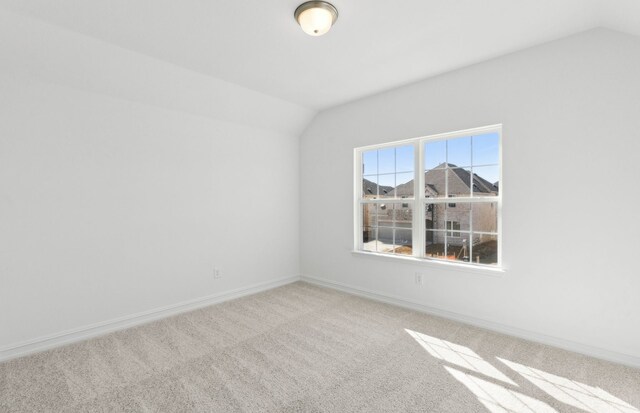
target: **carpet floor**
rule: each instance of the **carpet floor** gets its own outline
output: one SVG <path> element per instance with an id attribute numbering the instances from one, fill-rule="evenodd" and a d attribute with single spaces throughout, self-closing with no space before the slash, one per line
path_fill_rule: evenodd
<path id="1" fill-rule="evenodd" d="M 316 286 L 300 282 L 283 287 L 0 364 L 0 412 L 262 412 L 595 412 L 640 413 L 640 370 L 611 363 Z"/>

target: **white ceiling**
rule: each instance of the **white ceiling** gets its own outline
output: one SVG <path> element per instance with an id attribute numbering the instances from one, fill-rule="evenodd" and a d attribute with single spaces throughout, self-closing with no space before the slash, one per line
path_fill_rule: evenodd
<path id="1" fill-rule="evenodd" d="M 548 41 L 599 26 L 640 35 L 640 0 L 374 0 L 364 1 L 332 0 L 340 14 L 337 23 L 327 35 L 315 38 L 304 34 L 293 19 L 293 10 L 303 0 L 120 0 L 98 1 L 76 0 L 0 0 L 0 7 L 37 18 L 198 72 L 231 82 L 314 109 L 322 109 Z"/>

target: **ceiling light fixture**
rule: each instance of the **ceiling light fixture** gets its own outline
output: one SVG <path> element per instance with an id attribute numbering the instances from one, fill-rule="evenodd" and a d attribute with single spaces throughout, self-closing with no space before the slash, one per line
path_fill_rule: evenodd
<path id="1" fill-rule="evenodd" d="M 294 16 L 296 20 L 300 25 L 304 32 L 312 36 L 319 36 L 327 33 L 338 18 L 338 10 L 331 4 L 324 1 L 308 1 L 297 7 L 294 13 Z"/>

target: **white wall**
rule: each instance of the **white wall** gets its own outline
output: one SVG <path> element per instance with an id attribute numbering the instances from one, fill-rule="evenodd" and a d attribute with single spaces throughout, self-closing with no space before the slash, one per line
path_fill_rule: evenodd
<path id="1" fill-rule="evenodd" d="M 301 144 L 301 265 L 303 275 L 396 297 L 468 317 L 593 347 L 640 361 L 640 274 L 637 263 L 640 229 L 638 187 L 640 148 L 640 42 L 637 38 L 605 30 L 596 30 L 503 57 L 322 112 L 305 132 Z M 506 272 L 501 278 L 450 270 L 440 265 L 422 266 L 352 255 L 353 148 L 360 146 L 499 123 L 503 124 L 504 258 Z M 423 288 L 415 288 L 414 272 L 427 273 Z"/>
<path id="2" fill-rule="evenodd" d="M 0 11 L 0 246 L 0 350 L 50 335 L 194 299 L 299 274 L 299 225 L 298 134 L 314 114 L 306 109 L 45 24 Z M 220 268 L 222 278 L 213 280 L 213 266 Z"/>

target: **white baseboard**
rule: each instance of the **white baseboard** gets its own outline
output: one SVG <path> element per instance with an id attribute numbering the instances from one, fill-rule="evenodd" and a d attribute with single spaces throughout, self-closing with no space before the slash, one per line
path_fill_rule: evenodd
<path id="1" fill-rule="evenodd" d="M 640 357 L 634 356 L 600 348 L 518 328 L 454 312 L 441 308 L 425 305 L 421 303 L 395 296 L 348 285 L 335 281 L 331 281 L 303 275 L 302 280 L 313 284 L 338 290 L 355 295 L 386 303 L 445 318 L 512 336 L 547 345 L 609 361 L 633 367 L 640 368 Z"/>
<path id="2" fill-rule="evenodd" d="M 300 280 L 375 300 L 465 323 L 501 333 L 548 345 L 637 368 L 640 368 L 640 358 L 567 340 L 513 327 L 431 306 L 391 295 L 368 290 L 338 282 L 325 280 L 309 276 L 292 276 L 207 296 L 86 326 L 14 344 L 0 349 L 0 362 L 113 332 L 222 302 L 268 290 Z"/>
<path id="3" fill-rule="evenodd" d="M 300 280 L 300 276 L 292 276 L 236 289 L 174 304 L 93 324 L 29 340 L 5 347 L 0 348 L 0 362 L 53 348 L 135 326 L 200 308 L 279 287 Z"/>

